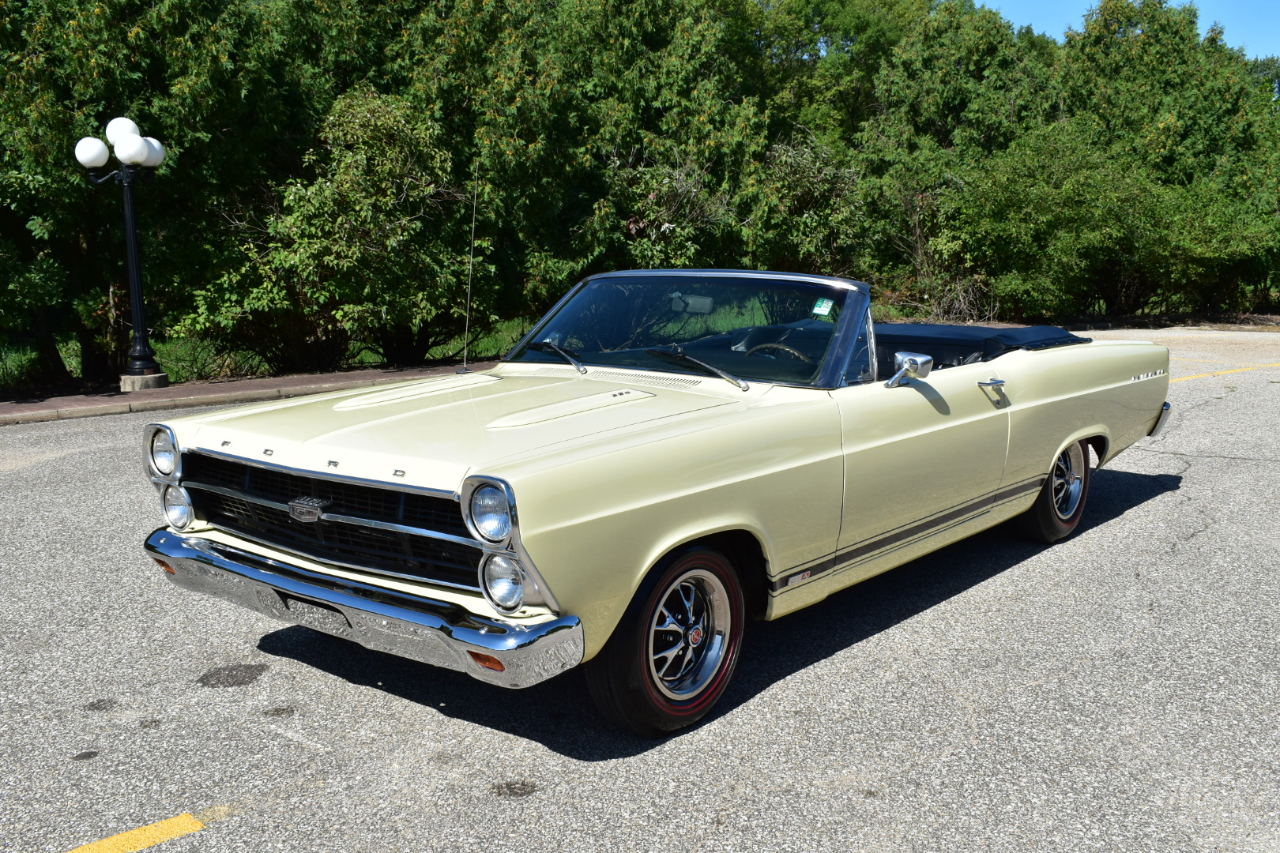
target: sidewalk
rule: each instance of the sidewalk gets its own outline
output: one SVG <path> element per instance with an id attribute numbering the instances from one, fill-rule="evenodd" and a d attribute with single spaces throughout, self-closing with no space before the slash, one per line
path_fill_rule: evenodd
<path id="1" fill-rule="evenodd" d="M 215 381 L 195 381 L 163 388 L 126 393 L 116 392 L 35 399 L 16 402 L 0 402 L 0 426 L 6 425 L 167 409 L 255 402 L 370 386 L 382 385 L 420 378 L 457 373 L 458 365 L 412 369 L 373 369 L 330 374 L 317 374 Z M 470 369 L 481 370 L 494 366 L 496 361 L 471 362 Z"/>

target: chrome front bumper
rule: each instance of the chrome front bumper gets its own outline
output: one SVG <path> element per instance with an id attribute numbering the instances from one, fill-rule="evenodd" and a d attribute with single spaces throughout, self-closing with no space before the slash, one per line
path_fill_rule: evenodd
<path id="1" fill-rule="evenodd" d="M 546 680 L 581 663 L 584 652 L 583 630 L 579 618 L 570 616 L 527 625 L 476 616 L 458 605 L 412 596 L 379 587 L 335 578 L 193 536 L 185 536 L 163 528 L 152 533 L 145 543 L 146 553 L 166 568 L 169 578 L 180 587 L 213 595 L 272 617 L 354 641 L 366 647 L 468 674 L 482 681 L 508 688 L 523 688 Z M 482 666 L 471 653 L 486 657 L 491 667 L 496 660 L 502 671 Z"/>

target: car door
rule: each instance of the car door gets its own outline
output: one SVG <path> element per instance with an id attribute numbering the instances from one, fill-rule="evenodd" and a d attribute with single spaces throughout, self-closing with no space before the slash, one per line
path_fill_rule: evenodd
<path id="1" fill-rule="evenodd" d="M 1009 422 L 1007 400 L 998 384 L 999 375 L 988 362 L 935 369 L 924 379 L 910 379 L 899 387 L 886 388 L 884 376 L 832 391 L 840 412 L 845 473 L 844 504 L 835 567 L 843 573 L 853 571 L 849 583 L 888 567 L 882 557 L 940 535 L 985 512 L 1001 482 L 1008 444 Z M 864 564 L 868 569 L 861 574 L 855 569 Z"/>

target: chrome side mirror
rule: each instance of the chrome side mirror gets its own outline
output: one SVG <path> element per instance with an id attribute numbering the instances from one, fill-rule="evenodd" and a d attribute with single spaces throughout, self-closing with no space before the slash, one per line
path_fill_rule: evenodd
<path id="1" fill-rule="evenodd" d="M 905 352 L 897 352 L 895 356 L 895 367 L 897 372 L 885 384 L 885 388 L 893 388 L 904 384 L 907 378 L 925 379 L 932 370 L 933 360 L 931 356 L 917 353 Z"/>

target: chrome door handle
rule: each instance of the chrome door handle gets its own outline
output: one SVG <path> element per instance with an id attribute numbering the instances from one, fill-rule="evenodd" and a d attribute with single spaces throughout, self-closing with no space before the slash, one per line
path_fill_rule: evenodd
<path id="1" fill-rule="evenodd" d="M 1004 380 L 994 378 L 988 381 L 980 381 L 976 384 L 981 387 L 1000 387 L 1006 384 Z"/>

